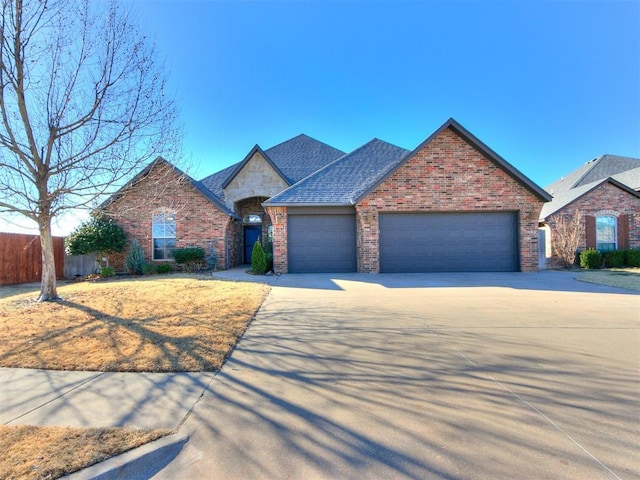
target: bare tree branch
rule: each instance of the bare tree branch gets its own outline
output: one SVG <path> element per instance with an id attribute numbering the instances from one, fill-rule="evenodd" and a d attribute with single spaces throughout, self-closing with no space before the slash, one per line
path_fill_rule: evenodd
<path id="1" fill-rule="evenodd" d="M 120 188 L 126 180 L 159 155 L 176 160 L 180 145 L 181 131 L 177 126 L 177 112 L 174 102 L 164 96 L 165 82 L 163 73 L 155 61 L 155 52 L 115 0 L 108 3 L 89 0 L 2 0 L 0 58 L 0 212 L 18 213 L 36 221 L 44 243 L 50 240 L 52 219 L 66 210 L 95 206 Z M 43 279 L 40 299 L 56 298 L 52 250 L 43 244 Z"/>

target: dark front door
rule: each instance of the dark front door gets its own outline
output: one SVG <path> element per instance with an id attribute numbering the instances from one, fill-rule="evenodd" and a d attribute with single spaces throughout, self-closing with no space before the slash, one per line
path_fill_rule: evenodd
<path id="1" fill-rule="evenodd" d="M 261 226 L 244 226 L 244 263 L 251 263 L 252 259 L 252 252 L 255 242 L 259 240 L 261 235 Z"/>

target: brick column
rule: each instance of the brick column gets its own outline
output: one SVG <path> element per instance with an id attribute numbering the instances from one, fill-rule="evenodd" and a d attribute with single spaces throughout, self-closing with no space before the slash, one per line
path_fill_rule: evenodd
<path id="1" fill-rule="evenodd" d="M 266 207 L 266 213 L 270 216 L 273 228 L 273 251 L 274 273 L 279 274 L 288 273 L 288 240 L 287 235 L 288 231 L 287 224 L 287 207 Z"/>

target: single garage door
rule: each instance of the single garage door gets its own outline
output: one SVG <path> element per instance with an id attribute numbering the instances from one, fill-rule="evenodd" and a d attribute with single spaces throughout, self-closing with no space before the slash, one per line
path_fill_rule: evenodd
<path id="1" fill-rule="evenodd" d="M 350 212 L 346 214 L 288 214 L 288 239 L 289 265 L 288 269 L 290 273 L 339 273 L 356 271 L 356 237 L 355 214 Z"/>
<path id="2" fill-rule="evenodd" d="M 469 272 L 516 271 L 518 267 L 518 250 L 516 213 L 512 212 L 487 212 L 477 213 L 428 213 L 412 214 L 396 213 L 380 214 L 380 264 L 382 272 Z"/>

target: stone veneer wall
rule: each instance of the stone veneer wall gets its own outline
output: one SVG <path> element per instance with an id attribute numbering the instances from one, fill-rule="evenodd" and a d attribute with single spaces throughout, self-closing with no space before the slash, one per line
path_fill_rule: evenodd
<path id="1" fill-rule="evenodd" d="M 451 129 L 445 129 L 356 205 L 358 266 L 358 272 L 378 273 L 380 269 L 379 258 L 379 228 L 378 217 L 380 212 L 395 212 L 518 211 L 520 271 L 538 271 L 538 216 L 543 204 L 539 198 L 477 150 Z"/>
<path id="2" fill-rule="evenodd" d="M 233 211 L 236 211 L 236 202 L 253 197 L 264 197 L 268 198 L 280 192 L 288 187 L 287 184 L 259 152 L 256 152 L 231 181 L 224 190 L 225 194 L 225 201 L 228 208 Z"/>

